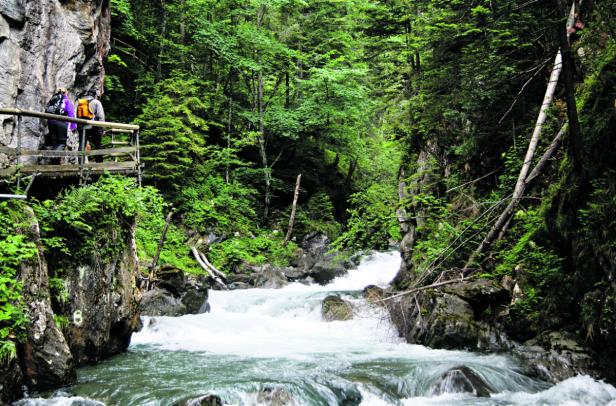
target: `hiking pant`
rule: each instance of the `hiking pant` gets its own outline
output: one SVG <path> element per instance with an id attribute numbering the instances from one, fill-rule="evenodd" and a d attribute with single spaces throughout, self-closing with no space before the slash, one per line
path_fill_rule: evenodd
<path id="1" fill-rule="evenodd" d="M 62 151 L 65 149 L 68 137 L 68 123 L 60 121 L 51 120 L 47 122 L 49 131 L 47 144 L 50 145 L 53 150 Z M 59 164 L 61 160 L 60 158 L 52 158 L 49 162 L 52 164 Z"/>
<path id="2" fill-rule="evenodd" d="M 87 145 L 88 141 L 92 150 L 101 149 L 102 141 L 103 129 L 99 127 L 92 127 L 85 130 L 85 140 Z M 79 144 L 80 142 L 79 148 L 80 152 L 83 148 L 82 141 L 82 128 L 79 131 Z M 103 156 L 96 156 L 92 158 L 96 162 L 103 162 Z"/>
<path id="3" fill-rule="evenodd" d="M 47 122 L 49 131 L 48 138 L 49 144 L 54 150 L 63 149 L 66 145 L 68 137 L 68 123 L 60 121 L 51 120 Z M 62 148 L 58 147 L 62 146 Z"/>

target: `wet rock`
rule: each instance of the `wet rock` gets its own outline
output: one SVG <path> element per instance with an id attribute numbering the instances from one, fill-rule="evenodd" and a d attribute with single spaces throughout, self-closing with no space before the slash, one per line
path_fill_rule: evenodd
<path id="1" fill-rule="evenodd" d="M 235 282 L 228 284 L 227 287 L 230 290 L 234 290 L 249 289 L 253 287 L 250 284 L 242 282 Z"/>
<path id="2" fill-rule="evenodd" d="M 287 390 L 281 387 L 266 387 L 261 389 L 257 395 L 257 403 L 270 406 L 287 406 L 295 404 L 293 397 Z"/>
<path id="3" fill-rule="evenodd" d="M 580 374 L 589 375 L 597 379 L 601 379 L 601 373 L 589 349 L 582 344 L 573 334 L 565 332 L 547 332 L 514 348 L 514 354 L 520 358 L 530 369 L 533 373 L 542 379 L 556 383 Z"/>
<path id="4" fill-rule="evenodd" d="M 353 309 L 352 304 L 336 295 L 329 295 L 323 300 L 321 312 L 322 316 L 325 321 L 342 321 L 351 319 L 353 316 Z"/>
<path id="5" fill-rule="evenodd" d="M 187 314 L 198 314 L 208 312 L 210 308 L 207 301 L 209 295 L 206 281 L 203 277 L 193 276 L 188 276 L 186 280 L 185 292 L 181 298 L 181 302 L 186 308 Z"/>
<path id="6" fill-rule="evenodd" d="M 157 286 L 166 290 L 173 294 L 174 296 L 179 297 L 185 292 L 186 286 L 186 279 L 184 273 L 181 269 L 168 265 L 162 265 L 156 272 L 156 277 L 159 281 Z"/>
<path id="7" fill-rule="evenodd" d="M 489 397 L 494 391 L 480 376 L 471 369 L 465 366 L 460 366 L 451 369 L 444 373 L 439 379 L 433 391 L 433 395 L 439 395 L 447 393 L 464 393 L 471 394 L 478 397 Z"/>
<path id="8" fill-rule="evenodd" d="M 187 313 L 187 309 L 180 299 L 171 294 L 166 290 L 158 288 L 155 288 L 143 293 L 140 308 L 140 314 L 143 316 L 180 316 Z"/>
<path id="9" fill-rule="evenodd" d="M 181 280 L 183 285 L 179 285 L 180 278 L 177 275 L 172 278 L 173 284 L 166 283 L 160 284 L 156 287 L 144 293 L 140 305 L 141 311 L 141 315 L 148 316 L 169 316 L 174 317 L 189 314 L 197 314 L 209 311 L 208 296 L 208 291 L 205 278 L 198 276 L 192 276 L 184 277 L 182 272 Z M 184 292 L 179 295 L 178 292 Z"/>
<path id="10" fill-rule="evenodd" d="M 326 234 L 316 231 L 310 233 L 303 237 L 300 246 L 303 250 L 315 256 L 320 254 L 321 256 L 327 252 L 329 243 L 330 243 L 328 236 Z"/>
<path id="11" fill-rule="evenodd" d="M 363 296 L 370 302 L 376 302 L 384 298 L 385 296 L 385 290 L 375 285 L 369 285 L 364 288 L 363 292 Z"/>
<path id="12" fill-rule="evenodd" d="M 496 281 L 485 279 L 474 280 L 462 282 L 446 286 L 442 288 L 443 292 L 452 294 L 457 296 L 469 303 L 473 309 L 478 320 L 483 317 L 483 312 L 490 307 L 509 304 L 510 300 L 510 295 L 508 291 L 501 286 Z"/>
<path id="13" fill-rule="evenodd" d="M 445 291 L 436 289 L 419 292 L 415 295 L 402 296 L 387 302 L 392 319 L 401 336 L 405 337 L 407 342 L 421 344 L 435 348 L 454 349 L 479 349 L 497 351 L 509 349 L 511 345 L 505 334 L 488 319 L 490 315 L 496 315 L 500 306 L 499 302 L 492 302 L 484 298 L 493 296 L 500 297 L 499 289 L 492 288 L 490 284 L 472 284 L 468 287 L 464 286 L 454 287 Z"/>
<path id="14" fill-rule="evenodd" d="M 65 338 L 56 325 L 50 299 L 48 269 L 43 253 L 39 227 L 33 211 L 28 206 L 25 210 L 29 225 L 21 230 L 28 240 L 34 243 L 38 251 L 38 255 L 23 262 L 21 266 L 19 278 L 23 284 L 22 296 L 27 304 L 26 312 L 29 322 L 27 329 L 27 338 L 21 346 L 20 354 L 21 358 L 20 362 L 26 385 L 34 389 L 45 389 L 65 385 L 75 381 L 76 375 L 74 359 Z"/>
<path id="15" fill-rule="evenodd" d="M 183 401 L 178 402 L 173 405 L 176 406 L 220 406 L 224 405 L 220 397 L 214 395 L 208 394 L 210 395 L 206 395 L 196 398 L 194 398 Z"/>
<path id="16" fill-rule="evenodd" d="M 0 404 L 8 404 L 22 396 L 22 375 L 17 358 L 0 361 Z"/>
<path id="17" fill-rule="evenodd" d="M 307 274 L 311 277 L 318 283 L 322 285 L 325 285 L 337 277 L 347 274 L 349 264 L 338 257 L 338 256 L 330 254 L 317 261 Z"/>
<path id="18" fill-rule="evenodd" d="M 281 271 L 286 278 L 291 281 L 300 281 L 305 279 L 306 277 L 306 273 L 302 270 L 300 268 L 292 267 L 286 267 L 281 269 Z"/>
<path id="19" fill-rule="evenodd" d="M 107 242 L 110 252 L 114 251 L 111 247 L 123 247 L 123 250 L 115 250 L 116 254 L 100 257 L 94 252 L 88 262 L 80 265 L 70 271 L 66 286 L 69 293 L 67 312 L 72 320 L 66 334 L 72 354 L 79 365 L 93 363 L 124 351 L 129 345 L 132 333 L 141 329 L 139 306 L 141 293 L 137 286 L 138 262 L 136 244 L 134 235 L 136 226 L 134 221 L 124 235 L 111 236 Z"/>
<path id="20" fill-rule="evenodd" d="M 278 289 L 286 286 L 288 282 L 285 276 L 281 271 L 281 270 L 270 265 L 266 264 L 259 269 L 259 271 L 252 275 L 253 285 L 254 287 L 274 289 Z"/>

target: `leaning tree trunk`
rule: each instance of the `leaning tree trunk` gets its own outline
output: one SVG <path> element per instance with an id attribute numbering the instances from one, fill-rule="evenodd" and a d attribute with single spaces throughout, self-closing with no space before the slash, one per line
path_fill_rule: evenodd
<path id="1" fill-rule="evenodd" d="M 531 139 L 511 198 L 511 202 L 501 214 L 479 246 L 472 254 L 467 262 L 465 267 L 469 267 L 477 256 L 490 249 L 492 244 L 503 236 L 503 230 L 508 223 L 515 208 L 523 196 L 527 183 L 527 178 L 539 140 L 544 125 L 547 118 L 547 110 L 551 104 L 562 68 L 562 55 L 559 49 L 555 58 L 554 63 L 548 84 Z"/>

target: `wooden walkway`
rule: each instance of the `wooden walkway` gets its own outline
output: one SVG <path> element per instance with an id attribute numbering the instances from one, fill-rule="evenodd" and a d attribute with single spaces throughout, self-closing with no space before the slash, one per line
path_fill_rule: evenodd
<path id="1" fill-rule="evenodd" d="M 139 142 L 139 126 L 127 124 L 76 119 L 39 112 L 0 108 L 0 115 L 9 115 L 16 116 L 17 146 L 13 147 L 0 146 L 0 154 L 7 155 L 10 165 L 4 168 L 0 168 L 0 178 L 11 178 L 16 177 L 18 188 L 22 176 L 47 177 L 59 178 L 64 177 L 79 177 L 80 183 L 84 183 L 92 175 L 99 175 L 107 172 L 112 173 L 132 174 L 137 176 L 139 184 L 141 184 L 141 168 Z M 25 149 L 21 147 L 21 135 L 22 117 L 31 117 L 77 123 L 83 126 L 94 126 L 106 129 L 111 141 L 108 148 L 86 151 L 87 150 L 71 151 L 41 150 Z M 76 163 L 52 164 L 32 164 L 33 159 L 39 162 L 44 161 L 48 162 L 52 159 L 59 159 L 72 160 Z M 92 162 L 93 157 L 105 157 L 105 162 Z M 81 140 L 81 145 L 85 145 L 85 130 L 80 134 Z"/>

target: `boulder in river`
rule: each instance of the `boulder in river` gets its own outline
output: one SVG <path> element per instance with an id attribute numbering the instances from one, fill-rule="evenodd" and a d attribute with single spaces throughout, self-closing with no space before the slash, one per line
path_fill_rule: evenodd
<path id="1" fill-rule="evenodd" d="M 197 314 L 209 311 L 208 296 L 208 291 L 205 279 L 199 276 L 190 275 L 184 278 L 183 271 L 181 277 L 177 275 L 170 278 L 174 283 L 162 283 L 153 289 L 144 293 L 141 302 L 141 315 L 148 316 L 179 316 L 187 314 Z"/>
<path id="2" fill-rule="evenodd" d="M 174 406 L 223 406 L 224 404 L 219 396 L 210 394 L 202 396 L 195 398 L 193 398 L 175 403 Z"/>
<path id="3" fill-rule="evenodd" d="M 353 316 L 353 308 L 351 304 L 347 301 L 343 299 L 336 295 L 329 295 L 323 300 L 321 312 L 322 316 L 325 321 L 342 321 L 351 319 Z"/>
<path id="4" fill-rule="evenodd" d="M 556 383 L 580 374 L 587 375 L 600 379 L 601 375 L 599 368 L 590 351 L 571 333 L 554 331 L 541 334 L 533 339 L 527 341 L 522 345 L 516 346 L 513 352 L 519 358 L 530 368 L 533 373 L 542 379 Z"/>
<path id="5" fill-rule="evenodd" d="M 280 269 L 270 265 L 266 264 L 259 268 L 257 272 L 252 275 L 253 285 L 254 287 L 274 289 L 278 289 L 283 287 L 287 285 L 288 283 L 287 279 Z"/>
<path id="6" fill-rule="evenodd" d="M 511 344 L 504 334 L 491 322 L 504 302 L 509 301 L 507 292 L 495 282 L 478 280 L 453 284 L 444 289 L 429 289 L 413 295 L 405 295 L 387 302 L 391 317 L 399 332 L 410 343 L 421 344 L 435 348 L 456 349 L 506 350 L 510 348 Z"/>
<path id="7" fill-rule="evenodd" d="M 293 397 L 285 388 L 277 386 L 268 386 L 260 390 L 257 395 L 257 403 L 270 406 L 285 406 L 296 405 Z"/>
<path id="8" fill-rule="evenodd" d="M 465 366 L 458 366 L 449 370 L 442 374 L 433 390 L 433 395 L 439 395 L 447 393 L 464 393 L 471 394 L 478 397 L 489 397 L 494 391 L 478 374 L 471 369 Z"/>

